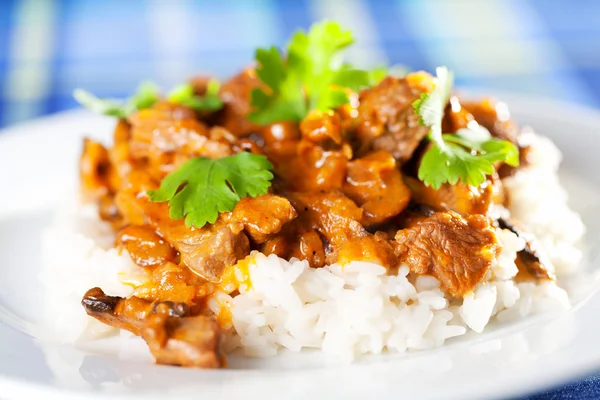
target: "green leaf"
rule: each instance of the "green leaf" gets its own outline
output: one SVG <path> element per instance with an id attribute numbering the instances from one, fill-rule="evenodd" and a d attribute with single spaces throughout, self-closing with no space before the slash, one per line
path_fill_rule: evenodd
<path id="1" fill-rule="evenodd" d="M 124 105 L 116 100 L 110 99 L 100 99 L 89 92 L 82 89 L 75 89 L 73 96 L 81 105 L 90 110 L 97 113 L 120 118 L 126 118 L 127 116 Z"/>
<path id="2" fill-rule="evenodd" d="M 388 67 L 383 65 L 381 66 L 376 67 L 368 72 L 368 77 L 370 85 L 373 86 L 379 84 L 388 74 Z"/>
<path id="3" fill-rule="evenodd" d="M 198 111 L 217 111 L 223 107 L 223 103 L 219 96 L 220 83 L 215 80 L 210 80 L 207 85 L 206 93 L 202 96 L 196 95 L 191 84 L 182 84 L 177 86 L 171 91 L 167 97 L 170 102 L 180 104 Z"/>
<path id="4" fill-rule="evenodd" d="M 273 179 L 272 166 L 265 156 L 243 152 L 235 155 L 219 159 L 197 158 L 190 159 L 178 169 L 164 178 L 158 190 L 148 192 L 151 202 L 169 202 L 170 212 L 170 217 L 174 219 L 185 219 L 186 227 L 194 226 L 200 228 L 207 223 L 213 223 L 217 220 L 219 213 L 232 211 L 241 198 L 248 196 L 254 197 L 267 193 Z"/>
<path id="5" fill-rule="evenodd" d="M 344 67 L 337 71 L 333 72 L 331 79 L 330 84 L 350 89 L 354 91 L 358 91 L 362 89 L 370 86 L 369 73 L 365 71 L 351 68 L 349 65 L 345 65 Z"/>
<path id="6" fill-rule="evenodd" d="M 442 122 L 445 108 L 450 97 L 452 86 L 452 74 L 444 66 L 436 69 L 437 78 L 436 85 L 433 91 L 428 94 L 423 94 L 413 104 L 415 112 L 420 118 L 419 122 L 423 125 L 432 127 L 428 138 L 433 142 L 422 159 L 417 176 L 428 186 L 438 189 L 445 183 L 455 184 L 460 181 L 469 185 L 478 186 L 485 181 L 487 175 L 494 173 L 494 164 L 498 162 L 504 162 L 512 166 L 517 166 L 519 162 L 519 152 L 517 147 L 509 141 L 492 138 L 490 134 L 485 128 L 481 127 L 460 130 L 455 134 L 442 134 Z"/>
<path id="7" fill-rule="evenodd" d="M 128 103 L 130 103 L 135 110 L 138 110 L 148 108 L 155 104 L 160 98 L 160 88 L 155 83 L 151 82 L 143 82 L 138 88 L 135 94 L 129 99 Z"/>
<path id="8" fill-rule="evenodd" d="M 293 70 L 287 68 L 280 52 L 274 46 L 269 49 L 257 49 L 255 57 L 258 63 L 256 71 L 257 75 L 270 89 L 270 94 L 260 89 L 254 89 L 251 95 L 251 102 L 255 111 L 249 115 L 249 119 L 258 124 L 264 125 L 278 121 L 300 121 L 307 113 L 306 104 L 302 90 L 300 80 Z"/>
<path id="9" fill-rule="evenodd" d="M 390 67 L 384 65 L 376 67 L 368 72 L 369 78 L 369 82 L 370 86 L 378 85 L 385 77 L 390 76 L 397 78 L 401 78 L 407 75 L 410 71 L 410 69 L 403 65 L 397 64 Z"/>
<path id="10" fill-rule="evenodd" d="M 432 134 L 436 139 L 440 139 L 442 122 L 445 107 L 449 100 L 451 93 L 453 82 L 453 74 L 444 66 L 436 68 L 436 76 L 437 78 L 435 87 L 430 94 L 421 94 L 420 99 L 416 100 L 413 104 L 415 111 L 420 117 L 419 122 L 423 125 L 432 127 Z"/>
<path id="11" fill-rule="evenodd" d="M 94 112 L 123 119 L 127 117 L 137 110 L 148 108 L 155 104 L 159 100 L 160 94 L 160 90 L 156 84 L 149 82 L 144 82 L 138 88 L 134 94 L 124 102 L 112 99 L 101 99 L 86 91 L 81 89 L 76 89 L 73 93 L 74 98 L 83 106 Z"/>
<path id="12" fill-rule="evenodd" d="M 350 31 L 343 30 L 336 22 L 326 21 L 313 25 L 308 32 L 298 31 L 293 35 L 286 49 L 287 58 L 275 47 L 257 50 L 255 56 L 257 64 L 257 76 L 266 85 L 267 90 L 257 89 L 253 91 L 251 100 L 254 111 L 249 115 L 249 119 L 258 124 L 266 124 L 279 121 L 300 121 L 313 109 L 325 111 L 348 103 L 348 96 L 343 89 L 358 90 L 369 86 L 370 82 L 368 73 L 343 64 L 339 53 L 354 41 Z"/>

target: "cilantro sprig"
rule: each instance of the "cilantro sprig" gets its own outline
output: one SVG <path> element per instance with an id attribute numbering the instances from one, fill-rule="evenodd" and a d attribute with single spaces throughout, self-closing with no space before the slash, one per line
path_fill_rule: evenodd
<path id="1" fill-rule="evenodd" d="M 224 106 L 219 96 L 220 83 L 217 80 L 211 79 L 207 85 L 206 93 L 202 96 L 196 95 L 191 84 L 182 84 L 177 86 L 171 91 L 167 97 L 169 101 L 175 103 L 183 105 L 198 111 L 215 111 L 220 109 Z"/>
<path id="2" fill-rule="evenodd" d="M 168 202 L 170 209 L 170 217 L 174 219 L 185 219 L 186 226 L 200 228 L 207 223 L 213 223 L 217 220 L 219 213 L 232 211 L 241 198 L 248 196 L 254 197 L 267 193 L 273 178 L 272 165 L 265 156 L 244 152 L 235 155 L 218 159 L 198 158 L 190 159 L 177 170 L 168 175 L 162 182 L 158 190 L 148 192 L 151 202 Z"/>
<path id="3" fill-rule="evenodd" d="M 124 102 L 112 99 L 100 99 L 89 92 L 82 89 L 76 89 L 73 93 L 73 97 L 82 105 L 90 110 L 100 114 L 122 118 L 126 118 L 135 111 L 150 107 L 158 101 L 160 97 L 160 90 L 158 86 L 151 82 L 145 82 L 140 84 L 135 93 Z"/>
<path id="4" fill-rule="evenodd" d="M 82 105 L 90 110 L 100 114 L 111 116 L 123 119 L 128 117 L 135 111 L 151 107 L 160 100 L 160 90 L 159 86 L 151 82 L 145 82 L 141 84 L 133 95 L 125 101 L 120 101 L 113 99 L 102 99 L 97 97 L 91 93 L 82 89 L 76 89 L 73 93 L 74 98 Z M 205 111 L 215 111 L 221 109 L 223 104 L 219 96 L 220 83 L 216 80 L 211 80 L 208 84 L 206 93 L 202 96 L 195 95 L 192 86 L 188 84 L 177 85 L 168 95 L 167 98 L 170 102 L 183 105 L 200 112 Z"/>
<path id="5" fill-rule="evenodd" d="M 451 93 L 453 81 L 453 74 L 445 67 L 438 67 L 436 71 L 437 79 L 436 85 L 432 92 L 427 94 L 422 94 L 420 98 L 413 103 L 414 110 L 420 117 L 419 122 L 423 125 L 431 127 L 428 138 L 433 143 L 423 157 L 418 172 L 418 178 L 428 186 L 438 189 L 445 183 L 456 184 L 459 180 L 470 185 L 477 186 L 484 182 L 487 175 L 494 173 L 494 162 L 504 162 L 512 166 L 519 166 L 519 152 L 516 146 L 509 141 L 493 138 L 485 128 L 481 127 L 474 129 L 462 129 L 454 134 L 442 134 L 442 121 L 445 108 Z"/>
<path id="6" fill-rule="evenodd" d="M 354 42 L 351 31 L 344 30 L 335 22 L 325 21 L 313 25 L 308 32 L 300 31 L 295 33 L 286 48 L 287 58 L 275 47 L 257 49 L 255 56 L 257 64 L 256 74 L 268 90 L 258 88 L 253 90 L 251 99 L 254 112 L 249 115 L 249 119 L 258 124 L 266 124 L 279 121 L 300 121 L 312 110 L 328 111 L 349 102 L 347 90 L 358 90 L 370 85 L 370 77 L 368 72 L 352 68 L 349 64 L 342 64 L 340 57 L 340 52 Z"/>
<path id="7" fill-rule="evenodd" d="M 403 65 L 397 64 L 390 67 L 385 65 L 381 65 L 374 68 L 368 72 L 370 86 L 374 86 L 378 84 L 385 78 L 388 76 L 391 76 L 397 78 L 401 78 L 407 75 L 410 71 L 410 69 Z"/>

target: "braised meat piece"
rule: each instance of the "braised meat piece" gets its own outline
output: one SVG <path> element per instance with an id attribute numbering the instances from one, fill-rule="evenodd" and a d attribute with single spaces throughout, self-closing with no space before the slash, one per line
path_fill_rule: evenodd
<path id="1" fill-rule="evenodd" d="M 130 156 L 130 150 L 129 143 L 131 139 L 131 125 L 125 120 L 119 120 L 113 133 L 113 146 L 108 149 L 110 162 L 116 173 L 111 175 L 111 182 L 115 191 L 121 186 L 123 178 L 132 170 L 132 160 Z"/>
<path id="2" fill-rule="evenodd" d="M 237 261 L 246 257 L 250 251 L 248 238 L 243 231 L 243 225 L 239 223 L 224 225 L 218 224 L 197 229 L 186 227 L 182 222 L 180 226 L 168 225 L 158 221 L 157 225 L 163 235 L 180 253 L 182 262 L 198 275 L 211 282 L 219 282 L 224 269 L 229 266 L 234 265 Z"/>
<path id="3" fill-rule="evenodd" d="M 79 165 L 81 189 L 84 199 L 88 201 L 97 201 L 103 196 L 107 195 L 111 190 L 109 179 L 109 171 L 112 167 L 110 162 L 108 150 L 100 143 L 91 139 L 86 138 L 83 142 L 83 151 L 81 156 Z"/>
<path id="4" fill-rule="evenodd" d="M 169 315 L 181 317 L 189 314 L 189 308 L 186 304 L 170 302 L 156 303 L 136 297 L 125 298 L 106 295 L 102 289 L 96 287 L 91 289 L 86 292 L 82 300 L 82 304 L 88 315 L 89 315 L 108 325 L 118 328 L 127 330 L 137 335 L 140 335 L 144 319 L 149 315 L 156 311 L 158 307 Z"/>
<path id="5" fill-rule="evenodd" d="M 171 245 L 156 233 L 154 229 L 148 225 L 129 225 L 121 230 L 117 235 L 116 243 L 117 247 L 126 249 L 131 258 L 138 266 L 145 267 L 154 267 L 162 264 L 168 261 L 173 261 L 177 258 L 177 253 Z"/>
<path id="6" fill-rule="evenodd" d="M 412 199 L 415 203 L 427 205 L 439 211 L 451 210 L 463 215 L 478 214 L 487 214 L 494 204 L 502 204 L 504 197 L 501 183 L 497 176 L 490 176 L 487 180 L 477 187 L 469 185 L 459 182 L 453 185 L 447 183 L 443 185 L 437 190 L 427 186 L 421 181 L 411 177 L 406 177 L 405 182 L 409 186 L 412 193 Z"/>
<path id="7" fill-rule="evenodd" d="M 343 186 L 344 193 L 358 204 L 364 210 L 362 221 L 364 225 L 380 224 L 399 214 L 409 203 L 411 196 L 409 188 L 404 184 L 401 172 L 397 167 L 395 159 L 388 152 L 378 151 L 348 163 L 346 180 Z"/>
<path id="8" fill-rule="evenodd" d="M 308 115 L 300 124 L 300 130 L 304 139 L 317 143 L 326 143 L 330 141 L 334 144 L 341 145 L 343 141 L 342 129 L 340 116 L 332 111 L 326 112 L 316 110 L 312 110 Z"/>
<path id="9" fill-rule="evenodd" d="M 229 131 L 238 137 L 244 137 L 259 131 L 261 127 L 251 122 L 248 117 L 252 110 L 251 99 L 251 94 L 254 89 L 263 87 L 263 85 L 257 77 L 254 68 L 249 68 L 223 83 L 220 89 L 220 97 L 225 106 L 217 116 L 216 124 L 222 126 Z"/>
<path id="10" fill-rule="evenodd" d="M 165 102 L 160 102 L 150 108 L 140 110 L 128 118 L 131 125 L 131 138 L 129 144 L 130 154 L 133 159 L 147 162 L 152 177 L 160 180 L 192 157 L 199 157 L 220 158 L 234 154 L 233 147 L 236 138 L 225 129 L 219 127 L 209 128 L 203 123 L 198 120 L 194 111 L 186 107 Z"/>
<path id="11" fill-rule="evenodd" d="M 287 259 L 293 257 L 308 261 L 313 268 L 323 267 L 327 263 L 333 263 L 337 258 L 337 251 L 349 240 L 369 235 L 360 222 L 362 218 L 363 212 L 354 202 L 339 191 L 308 193 L 300 192 L 284 193 L 283 195 L 289 199 L 298 213 L 298 217 L 283 228 L 280 234 L 276 235 L 264 243 L 259 250 L 266 254 L 274 254 Z"/>
<path id="12" fill-rule="evenodd" d="M 246 197 L 239 201 L 230 215 L 224 216 L 229 222 L 235 222 L 243 224 L 245 232 L 257 245 L 266 242 L 271 236 L 280 232 L 284 224 L 285 224 L 297 217 L 297 212 L 286 198 L 270 194 L 254 197 L 256 198 Z"/>
<path id="13" fill-rule="evenodd" d="M 221 338 L 219 326 L 215 318 L 206 316 L 184 317 L 171 317 L 168 312 L 162 312 L 158 309 L 156 313 L 150 315 L 145 319 L 141 332 L 141 336 L 147 343 L 157 363 L 161 364 L 201 368 L 218 368 L 223 366 L 225 358 L 221 348 Z"/>
<path id="14" fill-rule="evenodd" d="M 187 227 L 184 221 L 170 218 L 168 204 L 150 202 L 146 194 L 147 189 L 143 191 L 135 190 L 135 184 L 125 197 L 119 198 L 118 204 L 129 209 L 128 213 L 136 218 L 141 217 L 142 222 L 133 222 L 139 225 L 148 224 L 154 228 L 158 234 L 173 246 L 180 254 L 181 262 L 197 274 L 207 280 L 213 282 L 219 282 L 222 270 L 248 255 L 250 251 L 249 239 L 244 232 L 244 226 L 241 222 L 229 223 L 218 219 L 215 224 L 205 226 L 201 228 Z M 139 217 L 136 213 L 140 213 Z"/>
<path id="15" fill-rule="evenodd" d="M 326 263 L 325 243 L 316 229 L 313 229 L 313 222 L 308 218 L 303 215 L 284 227 L 282 233 L 275 236 L 265 242 L 260 248 L 261 252 L 268 255 L 273 254 L 285 259 L 295 258 L 308 261 L 313 268 L 318 268 L 323 267 Z"/>
<path id="16" fill-rule="evenodd" d="M 362 210 L 354 202 L 339 191 L 333 191 L 322 193 L 300 193 L 296 192 L 289 195 L 290 200 L 301 215 L 301 218 L 305 218 L 310 223 L 312 228 L 319 232 L 326 241 L 335 248 L 337 248 L 345 243 L 350 239 L 356 237 L 364 236 L 367 232 L 360 222 L 362 218 Z"/>
<path id="17" fill-rule="evenodd" d="M 488 129 L 493 136 L 502 139 L 508 140 L 518 145 L 517 137 L 518 139 L 519 129 L 515 122 L 510 118 L 510 114 L 508 108 L 505 103 L 497 101 L 491 98 L 485 98 L 478 101 L 471 102 L 465 101 L 462 102 L 462 107 L 471 114 L 478 123 Z"/>
<path id="18" fill-rule="evenodd" d="M 525 241 L 525 248 L 518 253 L 515 261 L 519 271 L 516 280 L 521 281 L 554 280 L 556 279 L 554 272 L 548 266 L 548 262 L 542 254 L 539 244 L 532 235 L 526 232 L 517 222 L 504 218 L 498 218 L 498 226 L 502 229 L 507 229 L 514 233 Z"/>
<path id="19" fill-rule="evenodd" d="M 456 297 L 461 297 L 473 290 L 476 284 L 483 280 L 493 261 L 501 250 L 489 218 L 479 215 L 474 215 L 463 217 L 452 211 L 436 213 L 410 228 L 398 231 L 395 238 L 396 253 L 401 263 L 405 263 L 415 274 L 429 274 L 435 276 L 441 283 L 442 288 L 449 294 Z"/>
<path id="20" fill-rule="evenodd" d="M 89 315 L 108 325 L 127 330 L 142 337 L 147 343 L 157 362 L 161 364 L 176 365 L 204 368 L 217 368 L 223 365 L 224 359 L 220 346 L 220 330 L 214 318 L 202 316 L 190 317 L 190 309 L 185 303 L 163 302 L 152 302 L 135 297 L 127 298 L 106 295 L 100 288 L 94 288 L 87 291 L 82 300 L 82 304 Z"/>
<path id="21" fill-rule="evenodd" d="M 198 302 L 202 302 L 204 297 L 212 292 L 213 284 L 207 281 L 184 264 L 177 264 L 170 262 L 166 262 L 149 271 L 148 279 L 142 283 L 136 286 L 133 292 L 134 296 L 153 302 L 170 302 L 187 304 L 191 307 L 195 306 Z"/>
<path id="22" fill-rule="evenodd" d="M 473 115 L 464 108 L 457 96 L 451 96 L 448 104 L 445 110 L 442 125 L 442 132 L 447 133 L 456 133 L 458 130 L 476 126 L 478 124 Z"/>
<path id="23" fill-rule="evenodd" d="M 144 205 L 147 201 L 146 197 L 149 190 L 155 190 L 158 186 L 158 182 L 151 177 L 145 168 L 140 166 L 131 170 L 128 174 L 124 176 L 122 185 L 119 191 L 115 194 L 114 201 L 119 214 L 122 216 L 124 224 L 143 225 L 147 224 L 148 219 L 144 212 Z"/>
<path id="24" fill-rule="evenodd" d="M 337 253 L 337 258 L 336 262 L 343 265 L 355 261 L 361 261 L 377 263 L 387 268 L 394 268 L 398 266 L 398 259 L 391 241 L 386 233 L 379 231 L 372 235 L 370 234 L 352 239 L 341 246 Z"/>
<path id="25" fill-rule="evenodd" d="M 433 87 L 433 81 L 432 76 L 423 72 L 419 72 L 403 78 L 387 77 L 376 86 L 361 92 L 359 99 L 358 114 L 355 123 L 355 132 L 358 142 L 358 151 L 360 155 L 371 150 L 383 150 L 389 152 L 401 165 L 409 160 L 415 150 L 428 133 L 430 128 L 418 124 L 419 117 L 414 111 L 412 104 L 423 93 L 429 92 Z"/>
<path id="26" fill-rule="evenodd" d="M 414 226 L 418 223 L 422 221 L 435 214 L 436 210 L 427 205 L 423 204 L 415 203 L 411 203 L 398 217 L 394 219 L 394 223 L 393 227 L 397 227 L 401 229 L 409 228 Z"/>

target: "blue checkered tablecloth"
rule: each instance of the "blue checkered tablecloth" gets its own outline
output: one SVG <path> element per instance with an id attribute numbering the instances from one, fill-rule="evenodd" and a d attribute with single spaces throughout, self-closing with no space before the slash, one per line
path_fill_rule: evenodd
<path id="1" fill-rule="evenodd" d="M 0 127 L 75 107 L 71 94 L 75 87 L 85 88 L 100 96 L 122 97 L 131 92 L 142 79 L 150 79 L 167 88 L 201 71 L 226 78 L 249 63 L 257 46 L 282 45 L 294 30 L 325 18 L 335 19 L 354 31 L 358 43 L 349 54 L 350 60 L 364 67 L 385 64 L 403 64 L 412 69 L 431 69 L 440 64 L 448 65 L 455 72 L 458 84 L 464 87 L 482 87 L 558 98 L 600 108 L 600 0 L 271 0 L 20 0 L 0 0 Z M 600 398 L 600 375 L 528 399 L 561 399 Z"/>

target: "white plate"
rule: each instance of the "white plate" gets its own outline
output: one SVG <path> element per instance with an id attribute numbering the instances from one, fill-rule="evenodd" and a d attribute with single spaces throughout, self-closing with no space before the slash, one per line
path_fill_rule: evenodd
<path id="1" fill-rule="evenodd" d="M 365 358 L 352 365 L 340 365 L 322 358 L 319 353 L 287 354 L 265 360 L 231 359 L 231 369 L 213 371 L 193 370 L 153 365 L 147 350 L 136 345 L 116 346 L 111 342 L 85 349 L 47 343 L 41 341 L 38 321 L 43 297 L 36 275 L 40 267 L 40 231 L 51 222 L 51 210 L 75 185 L 80 139 L 84 134 L 102 138 L 109 138 L 113 121 L 79 111 L 53 116 L 10 129 L 0 136 L 0 397 L 12 399 L 37 398 L 51 399 L 86 398 L 290 398 L 419 398 L 496 398 L 520 395 L 552 386 L 600 369 L 600 346 L 598 342 L 600 327 L 600 295 L 590 295 L 597 288 L 597 280 L 588 275 L 574 286 L 575 307 L 567 313 L 541 316 L 512 325 L 494 327 L 482 335 L 468 335 L 437 350 L 414 353 Z M 563 181 L 572 194 L 572 204 L 583 216 L 589 230 L 586 240 L 588 247 L 587 268 L 600 267 L 594 251 L 599 243 L 597 210 L 600 203 L 600 113 L 555 102 L 507 97 L 517 119 L 552 138 L 564 152 Z"/>

